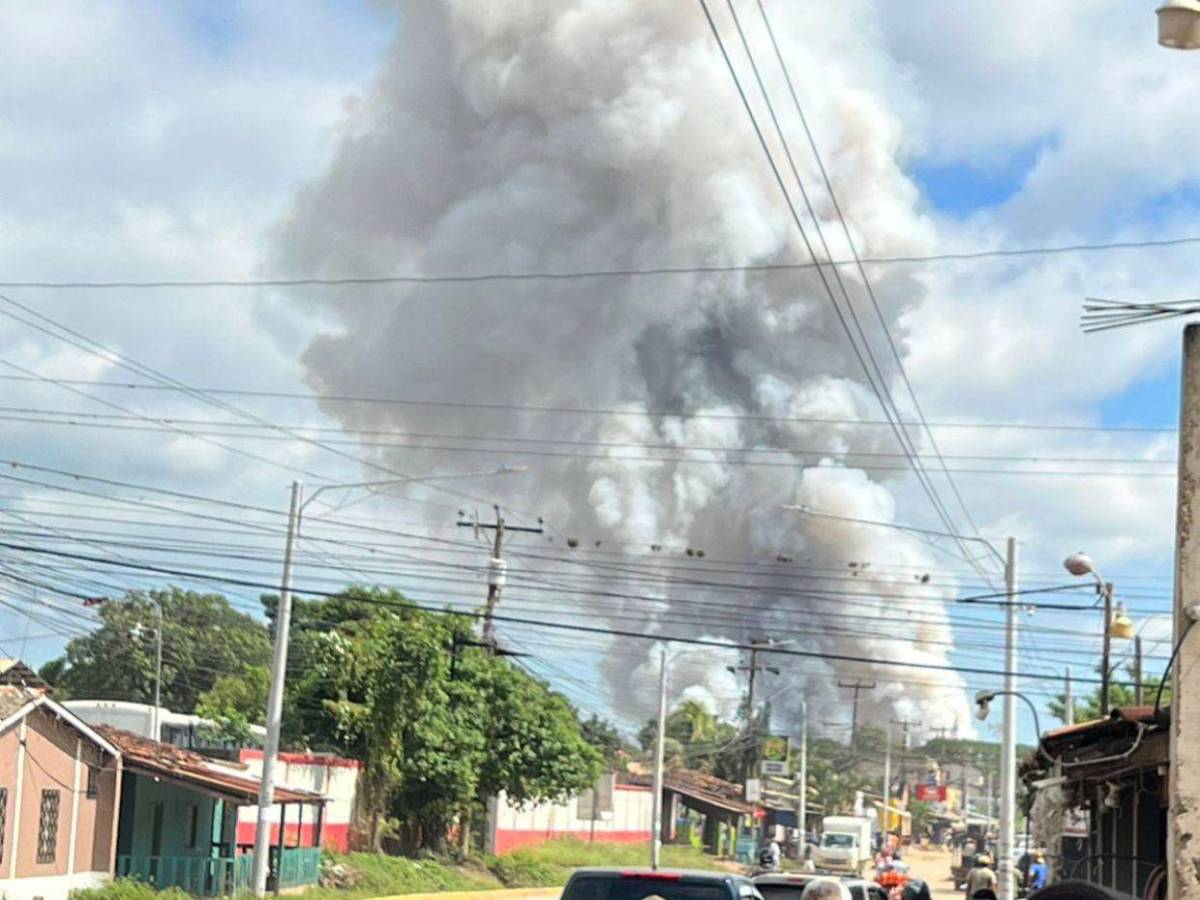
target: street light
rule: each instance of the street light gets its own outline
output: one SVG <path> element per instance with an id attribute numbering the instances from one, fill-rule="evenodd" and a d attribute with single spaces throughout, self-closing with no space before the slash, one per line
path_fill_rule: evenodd
<path id="1" fill-rule="evenodd" d="M 1017 541 L 1011 536 L 1006 540 L 1006 554 L 1001 554 L 991 542 L 981 536 L 972 536 L 820 512 L 803 505 L 784 505 L 783 508 L 804 514 L 864 525 L 890 528 L 933 539 L 950 538 L 962 545 L 969 543 L 980 545 L 1004 566 L 1005 578 L 1005 694 L 1015 695 L 1017 685 L 1018 604 L 1017 599 Z M 1016 750 L 1017 724 L 1016 703 L 1007 695 L 1004 706 L 1000 775 L 1002 796 L 1001 800 L 998 871 L 999 879 L 998 892 L 999 900 L 1010 900 L 1014 897 L 1012 876 L 1012 849 L 1015 839 L 1016 801 Z M 963 546 L 964 557 L 969 555 Z"/>
<path id="2" fill-rule="evenodd" d="M 1096 563 L 1091 557 L 1081 551 L 1067 557 L 1063 564 L 1067 571 L 1076 576 L 1090 576 L 1095 580 L 1104 604 L 1102 667 L 1101 676 L 1101 698 L 1100 711 L 1103 716 L 1109 713 L 1109 690 L 1111 659 L 1111 642 L 1113 638 L 1128 640 L 1133 636 L 1133 623 L 1126 613 L 1123 603 L 1118 603 L 1115 615 L 1113 609 L 1113 583 L 1104 580 Z"/>
<path id="3" fill-rule="evenodd" d="M 985 690 L 977 693 L 975 699 L 977 706 L 976 717 L 981 721 L 985 721 L 990 713 L 990 704 L 998 696 L 1012 696 L 1023 700 L 1029 707 L 1033 715 L 1036 732 L 1038 736 L 1038 749 L 1042 756 L 1052 765 L 1056 764 L 1056 760 L 1045 751 L 1041 744 L 1041 736 L 1040 719 L 1036 705 L 1025 694 L 1018 692 Z"/>
<path id="4" fill-rule="evenodd" d="M 298 538 L 303 511 L 326 490 L 364 488 L 372 492 L 407 484 L 495 475 L 517 474 L 526 471 L 525 467 L 501 466 L 493 470 L 442 475 L 403 477 L 380 481 L 321 485 L 306 499 L 302 499 L 302 485 L 298 480 L 292 483 L 279 603 L 276 618 L 276 635 L 268 705 L 252 869 L 251 888 L 256 897 L 265 896 L 269 863 L 270 820 L 274 798 L 274 771 L 278 757 L 291 615 L 291 585 L 294 548 Z"/>
<path id="5" fill-rule="evenodd" d="M 1162 46 L 1174 49 L 1200 49 L 1200 0 L 1166 0 L 1165 4 L 1156 10 L 1158 25 L 1158 43 Z"/>

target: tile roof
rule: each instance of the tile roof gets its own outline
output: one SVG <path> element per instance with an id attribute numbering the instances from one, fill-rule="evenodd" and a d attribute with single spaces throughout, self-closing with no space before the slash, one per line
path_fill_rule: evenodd
<path id="1" fill-rule="evenodd" d="M 686 797 L 730 811 L 742 814 L 754 813 L 755 805 L 746 801 L 742 785 L 726 781 L 710 774 L 688 769 L 676 768 L 664 772 L 664 787 Z M 632 775 L 628 777 L 629 783 L 640 785 L 653 785 L 653 778 L 647 775 Z"/>
<path id="2" fill-rule="evenodd" d="M 7 719 L 27 704 L 36 699 L 41 693 L 14 685 L 0 685 L 0 721 Z"/>
<path id="3" fill-rule="evenodd" d="M 257 802 L 261 780 L 248 772 L 244 764 L 216 760 L 191 751 L 106 725 L 97 725 L 95 730 L 121 751 L 125 766 L 152 776 L 161 776 L 209 793 L 215 793 L 241 804 Z M 320 794 L 276 786 L 274 794 L 275 802 L 321 803 L 325 799 Z"/>

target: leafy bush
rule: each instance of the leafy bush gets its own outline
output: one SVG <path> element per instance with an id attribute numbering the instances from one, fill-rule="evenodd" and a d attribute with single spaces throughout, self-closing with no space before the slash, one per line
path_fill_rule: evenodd
<path id="1" fill-rule="evenodd" d="M 189 900 L 189 895 L 181 889 L 173 887 L 162 891 L 157 891 L 150 884 L 132 879 L 119 879 L 101 887 L 72 890 L 69 895 L 70 900 Z"/>

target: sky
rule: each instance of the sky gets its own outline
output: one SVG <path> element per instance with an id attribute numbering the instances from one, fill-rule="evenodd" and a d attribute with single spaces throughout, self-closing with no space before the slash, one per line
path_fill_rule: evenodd
<path id="1" fill-rule="evenodd" d="M 65 1 L 0 10 L 0 54 L 8 63 L 0 94 L 6 125 L 0 137 L 0 282 L 265 279 L 294 264 L 281 247 L 299 245 L 294 216 L 317 191 L 338 198 L 328 176 L 345 160 L 378 98 L 379 73 L 394 71 L 394 49 L 424 22 L 402 4 L 309 2 L 292 5 L 284 18 L 268 3 L 107 4 L 102 11 Z M 1200 135 L 1187 114 L 1200 81 L 1200 57 L 1156 47 L 1151 4 L 859 2 L 832 4 L 795 24 L 803 93 L 820 105 L 816 136 L 830 149 L 831 177 L 875 171 L 883 188 L 860 195 L 846 183 L 847 210 L 865 257 L 1169 239 L 1199 235 L 1196 172 Z M 1147 637 L 1152 669 L 1165 663 L 1172 547 L 1179 326 L 1170 323 L 1084 336 L 1076 323 L 1085 296 L 1170 300 L 1191 295 L 1191 244 L 1168 247 L 868 266 L 873 277 L 903 266 L 921 298 L 905 307 L 895 331 L 907 374 L 930 422 L 1073 426 L 1074 430 L 946 427 L 935 432 L 944 455 L 1058 459 L 1003 464 L 1026 474 L 955 474 L 955 483 L 983 536 L 1019 538 L 1023 584 L 1056 585 L 1072 581 L 1059 566 L 1065 554 L 1084 548 L 1100 562 Z M 209 419 L 217 415 L 187 396 L 47 383 L 144 380 L 116 362 L 134 360 L 192 386 L 312 393 L 318 385 L 310 349 L 321 335 L 353 334 L 354 324 L 317 290 L 57 290 L 3 288 L 0 353 L 6 412 L 2 458 L 283 509 L 289 482 L 302 469 L 336 482 L 371 478 L 352 442 L 341 456 L 302 442 L 206 442 L 177 429 L 152 434 L 19 420 L 29 409 L 151 417 Z M 1025 619 L 1022 657 L 1039 673 L 1088 672 L 1098 641 L 1099 614 L 1040 611 Z M 506 479 L 465 479 L 460 497 L 416 487 L 359 508 L 417 530 L 435 526 L 454 536 L 458 509 L 509 497 Z M 559 656 L 531 662 L 585 707 L 608 713 L 613 701 L 592 672 L 597 651 L 562 639 Z M 19 612 L 35 601 L 22 591 L 0 611 L 0 649 L 41 662 L 62 650 L 61 628 Z M 272 420 L 340 430 L 347 422 L 313 400 L 244 398 L 236 402 Z M 886 474 L 898 522 L 928 528 L 939 524 L 912 478 Z M 99 355 L 38 329 L 29 308 L 110 348 Z M 11 481 L 0 488 L 0 508 L 30 516 L 32 485 Z M 970 623 L 954 627 L 956 665 L 979 664 Z M 404 181 L 409 160 L 396 158 L 372 176 L 381 195 Z M 438 593 L 418 564 L 397 581 L 419 596 Z M 933 552 L 968 594 L 972 580 L 943 544 Z M 462 472 L 504 463 L 450 455 L 437 471 Z M 735 94 L 714 95 L 707 100 L 742 128 Z M 484 5 L 452 1 L 453 15 L 485 21 Z M 702 169 L 705 146 L 679 147 L 680 158 Z M 513 625 L 513 642 L 536 644 L 546 637 Z M 699 17 L 695 4 L 680 1 L 668 16 Z M 438 90 L 414 72 L 413 97 Z M 96 578 L 90 589 L 148 582 Z M 53 527 L 85 527 L 65 512 Z M 413 203 L 425 197 L 420 184 L 408 186 Z M 0 529 L 29 526 L 10 516 Z M 474 398 L 496 397 L 482 382 Z M 977 614 L 994 627 L 998 610 Z"/>

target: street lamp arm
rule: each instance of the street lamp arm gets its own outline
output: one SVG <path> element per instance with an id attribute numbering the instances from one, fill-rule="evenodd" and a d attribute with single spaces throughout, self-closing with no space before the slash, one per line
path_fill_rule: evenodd
<path id="1" fill-rule="evenodd" d="M 892 523 L 816 511 L 806 505 L 796 504 L 782 504 L 781 508 L 786 510 L 800 512 L 806 515 L 843 521 L 858 524 L 889 528 L 915 534 L 937 537 L 951 538 L 960 541 L 981 544 L 1002 564 L 1006 563 L 1005 559 L 990 541 L 983 537 L 964 535 L 956 533 L 908 526 Z"/>
<path id="2" fill-rule="evenodd" d="M 303 502 L 300 508 L 304 509 L 325 491 L 334 489 L 345 490 L 362 488 L 377 490 L 415 483 L 423 483 L 439 480 L 448 480 L 504 474 L 518 474 L 528 470 L 525 466 L 502 466 L 495 469 L 439 475 L 413 476 L 392 479 L 347 483 L 333 483 L 322 485 L 312 492 Z"/>
<path id="3" fill-rule="evenodd" d="M 981 718 L 986 718 L 988 706 L 992 700 L 999 696 L 1013 696 L 1025 702 L 1033 715 L 1037 737 L 1037 747 L 1040 754 L 1052 765 L 1057 765 L 1057 760 L 1046 751 L 1041 743 L 1042 731 L 1040 725 L 1040 717 L 1036 705 L 1025 694 L 1015 691 L 1000 690 L 980 692 L 976 697 L 976 701 L 982 712 Z"/>

